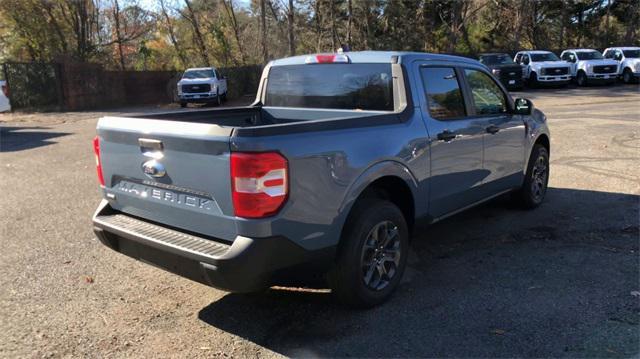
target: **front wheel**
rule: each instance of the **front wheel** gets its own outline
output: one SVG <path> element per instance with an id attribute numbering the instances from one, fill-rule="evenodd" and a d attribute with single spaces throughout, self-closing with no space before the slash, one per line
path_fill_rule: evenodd
<path id="1" fill-rule="evenodd" d="M 587 77 L 585 73 L 581 71 L 579 72 L 578 72 L 576 80 L 578 86 L 586 86 L 587 84 Z"/>
<path id="2" fill-rule="evenodd" d="M 222 102 L 221 97 L 222 96 L 218 93 L 217 92 L 215 103 L 214 101 L 215 105 L 216 106 L 220 106 Z"/>
<path id="3" fill-rule="evenodd" d="M 623 81 L 625 84 L 629 84 L 633 82 L 633 75 L 630 69 L 629 68 L 625 68 L 623 74 Z"/>
<path id="4" fill-rule="evenodd" d="M 187 103 L 185 102 L 181 102 L 180 105 L 181 108 L 185 108 L 187 107 Z"/>
<path id="5" fill-rule="evenodd" d="M 528 166 L 523 185 L 516 194 L 516 198 L 521 205 L 525 208 L 530 209 L 537 207 L 543 202 L 547 190 L 549 175 L 549 154 L 547 150 L 543 145 L 536 144 L 533 149 L 529 161 Z"/>
<path id="6" fill-rule="evenodd" d="M 373 198 L 361 200 L 357 203 L 346 225 L 336 262 L 329 274 L 329 280 L 334 296 L 343 303 L 352 307 L 369 308 L 385 302 L 392 294 L 399 284 L 405 269 L 408 252 L 408 226 L 401 210 L 391 202 Z"/>

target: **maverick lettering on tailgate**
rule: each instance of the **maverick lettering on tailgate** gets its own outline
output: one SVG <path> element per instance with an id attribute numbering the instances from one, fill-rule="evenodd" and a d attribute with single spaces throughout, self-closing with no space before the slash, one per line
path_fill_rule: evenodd
<path id="1" fill-rule="evenodd" d="M 156 188 L 152 187 L 125 181 L 120 181 L 117 187 L 119 191 L 145 198 L 158 201 L 163 201 L 200 209 L 209 210 L 213 210 L 213 200 L 192 195 L 175 192 L 164 189 Z"/>

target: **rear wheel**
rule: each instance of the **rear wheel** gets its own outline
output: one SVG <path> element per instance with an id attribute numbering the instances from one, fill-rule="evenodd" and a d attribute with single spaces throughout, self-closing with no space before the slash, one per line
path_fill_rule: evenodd
<path id="1" fill-rule="evenodd" d="M 528 166 L 523 185 L 518 191 L 515 196 L 518 201 L 524 208 L 531 209 L 540 205 L 543 201 L 547 190 L 549 175 L 549 155 L 547 149 L 538 143 L 533 149 L 529 161 Z"/>
<path id="2" fill-rule="evenodd" d="M 329 274 L 329 281 L 331 285 L 333 294 L 343 303 L 353 307 L 367 308 L 381 304 L 391 296 L 399 284 L 405 269 L 408 252 L 408 228 L 402 212 L 397 206 L 388 201 L 373 198 L 359 201 L 353 211 L 346 225 L 336 263 Z"/>
<path id="3" fill-rule="evenodd" d="M 181 102 L 180 105 L 181 108 L 185 108 L 187 107 L 187 103 L 185 102 Z"/>
<path id="4" fill-rule="evenodd" d="M 576 81 L 578 86 L 586 86 L 587 84 L 587 78 L 586 74 L 582 71 L 579 71 L 577 74 Z"/>

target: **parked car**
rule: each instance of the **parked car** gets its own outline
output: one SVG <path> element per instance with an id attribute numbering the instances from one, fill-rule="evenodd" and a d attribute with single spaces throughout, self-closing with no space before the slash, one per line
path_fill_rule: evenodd
<path id="1" fill-rule="evenodd" d="M 614 60 L 618 63 L 617 72 L 620 75 L 625 83 L 629 83 L 640 80 L 640 47 L 613 47 L 605 49 L 604 54 L 605 58 Z"/>
<path id="2" fill-rule="evenodd" d="M 181 107 L 186 107 L 188 103 L 212 103 L 220 106 L 222 101 L 226 99 L 227 93 L 227 80 L 215 67 L 209 67 L 205 68 L 191 68 L 186 70 L 177 85 L 178 89 L 178 95 Z"/>
<path id="3" fill-rule="evenodd" d="M 433 223 L 502 194 L 512 193 L 525 208 L 534 208 L 544 200 L 549 174 L 549 134 L 545 115 L 525 99 L 514 99 L 479 61 L 453 56 L 418 53 L 368 51 L 291 57 L 270 62 L 264 69 L 255 103 L 248 107 L 178 112 L 132 117 L 104 117 L 99 120 L 94 145 L 98 176 L 104 197 L 93 218 L 94 230 L 101 242 L 113 250 L 208 285 L 234 292 L 253 292 L 274 284 L 304 285 L 314 278 L 327 278 L 335 296 L 352 306 L 368 307 L 383 303 L 399 285 L 409 253 L 409 236 L 417 225 Z"/>
<path id="4" fill-rule="evenodd" d="M 10 111 L 11 109 L 9 98 L 8 87 L 5 80 L 0 80 L 0 113 Z"/>
<path id="5" fill-rule="evenodd" d="M 561 56 L 561 60 L 568 62 L 571 67 L 570 73 L 580 87 L 592 83 L 615 83 L 617 76 L 617 62 L 610 59 L 605 59 L 599 51 L 592 49 L 569 49 L 562 52 Z"/>
<path id="6" fill-rule="evenodd" d="M 493 75 L 494 75 L 501 81 L 503 85 L 509 89 L 521 89 L 524 87 L 523 74 L 523 66 L 515 63 L 512 59 L 510 55 L 503 53 L 487 53 L 479 55 L 479 61 L 490 69 Z"/>
<path id="7" fill-rule="evenodd" d="M 553 52 L 536 50 L 537 51 L 520 51 L 515 56 L 514 61 L 524 66 L 525 78 L 527 78 L 530 86 L 535 86 L 544 84 L 549 85 L 567 85 L 571 82 L 570 67 L 566 62 L 561 61 Z"/>

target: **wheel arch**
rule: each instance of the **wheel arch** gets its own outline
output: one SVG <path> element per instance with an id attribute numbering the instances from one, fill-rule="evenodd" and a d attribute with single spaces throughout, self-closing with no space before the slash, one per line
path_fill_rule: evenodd
<path id="1" fill-rule="evenodd" d="M 398 206 L 403 213 L 410 229 L 414 226 L 416 215 L 426 211 L 426 201 L 419 200 L 422 196 L 418 183 L 415 177 L 407 167 L 396 161 L 385 161 L 377 163 L 366 170 L 357 178 L 351 186 L 340 208 L 341 218 L 340 237 L 341 237 L 358 201 L 367 198 L 379 198 L 388 200 Z"/>

